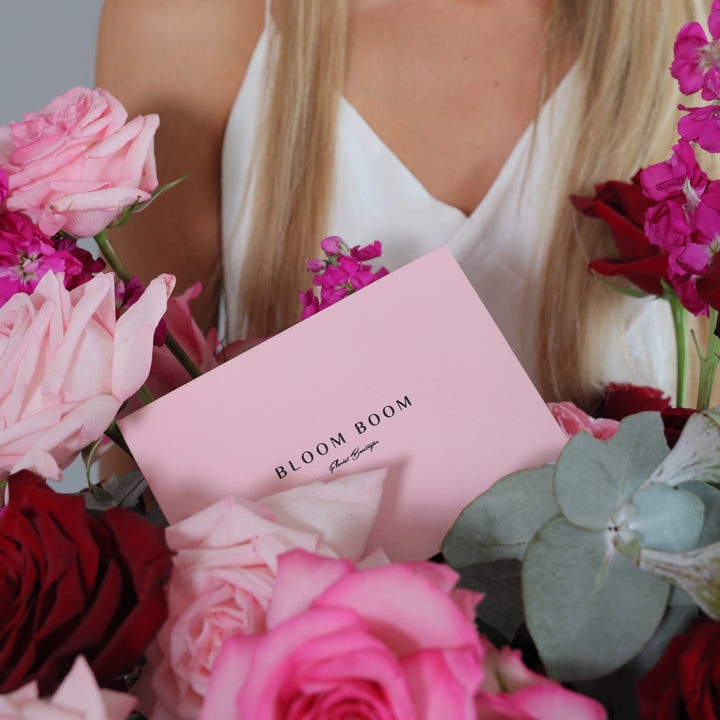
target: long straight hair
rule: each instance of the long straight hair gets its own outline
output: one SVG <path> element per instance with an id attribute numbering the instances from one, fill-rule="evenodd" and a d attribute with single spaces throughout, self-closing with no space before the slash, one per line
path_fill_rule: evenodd
<path id="1" fill-rule="evenodd" d="M 277 4 L 276 31 L 273 41 L 279 51 L 260 135 L 254 173 L 255 185 L 252 195 L 252 219 L 245 260 L 239 282 L 240 324 L 250 337 L 264 336 L 278 332 L 299 320 L 298 290 L 309 283 L 303 261 L 317 255 L 326 226 L 334 171 L 336 123 L 344 75 L 347 22 L 347 0 L 292 0 Z"/>
<path id="2" fill-rule="evenodd" d="M 569 193 L 592 194 L 594 184 L 609 179 L 629 179 L 640 167 L 667 158 L 676 139 L 678 91 L 669 74 L 674 35 L 683 23 L 706 18 L 710 0 L 549 0 L 546 39 L 545 80 L 556 70 L 556 50 L 572 38 L 579 50 L 577 69 L 583 90 L 572 112 L 564 119 L 564 147 L 560 149 L 557 170 L 568 193 L 556 199 L 554 230 L 544 255 L 543 286 L 537 306 L 537 338 L 541 390 L 546 399 L 569 399 L 590 410 L 598 396 L 602 342 L 616 330 L 624 299 L 590 276 L 587 269 L 590 258 L 613 253 L 610 235 L 600 222 L 585 218 L 566 201 Z M 337 111 L 343 83 L 349 0 L 292 0 L 278 4 L 276 15 L 279 48 L 256 157 L 251 229 L 240 281 L 240 324 L 251 337 L 276 333 L 299 319 L 298 289 L 308 284 L 303 260 L 316 254 L 325 231 L 333 182 Z M 538 107 L 545 98 L 548 82 L 541 83 Z"/>
<path id="3" fill-rule="evenodd" d="M 710 2 L 697 0 L 552 0 L 549 18 L 547 64 L 552 64 L 552 45 L 568 31 L 582 40 L 577 65 L 584 85 L 565 135 L 563 177 L 568 193 L 593 195 L 595 183 L 611 179 L 629 180 L 641 167 L 667 159 L 677 139 L 677 105 L 682 98 L 669 72 L 675 34 L 686 21 L 706 19 Z M 602 347 L 607 338 L 621 331 L 625 298 L 588 274 L 588 262 L 595 257 L 613 254 L 613 242 L 605 225 L 580 213 L 561 197 L 546 258 L 538 313 L 537 342 L 540 364 L 541 389 L 548 399 L 572 399 L 582 406 L 592 409 L 601 389 L 591 379 L 601 377 Z"/>

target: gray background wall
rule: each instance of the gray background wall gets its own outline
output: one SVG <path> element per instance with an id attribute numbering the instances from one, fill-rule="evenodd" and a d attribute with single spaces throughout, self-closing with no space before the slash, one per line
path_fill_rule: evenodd
<path id="1" fill-rule="evenodd" d="M 97 28 L 103 0 L 0 0 L 0 23 L 3 32 L 0 49 L 0 124 L 19 119 L 23 113 L 42 109 L 52 98 L 77 85 L 93 86 Z M 85 482 L 82 465 L 77 462 L 65 472 L 62 489 L 72 490 L 83 486 Z"/>

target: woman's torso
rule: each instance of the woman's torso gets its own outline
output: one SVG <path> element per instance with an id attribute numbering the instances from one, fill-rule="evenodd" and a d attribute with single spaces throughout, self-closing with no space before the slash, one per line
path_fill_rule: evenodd
<path id="1" fill-rule="evenodd" d="M 339 110 L 335 181 L 327 233 L 343 237 L 351 245 L 363 245 L 379 239 L 383 245 L 382 263 L 391 270 L 445 243 L 451 250 L 532 379 L 537 380 L 534 304 L 539 295 L 540 273 L 552 226 L 553 199 L 561 189 L 553 186 L 554 149 L 562 142 L 563 114 L 577 93 L 577 72 L 570 70 L 538 113 L 536 124 L 531 122 L 523 130 L 511 130 L 504 138 L 507 149 L 488 161 L 489 175 L 483 178 L 484 164 L 457 164 L 466 175 L 476 175 L 474 195 L 442 182 L 447 163 L 440 168 L 437 183 L 431 168 L 414 159 L 423 154 L 402 141 L 402 126 L 382 123 L 382 100 L 374 104 L 362 82 L 349 82 Z M 262 33 L 226 127 L 222 163 L 222 224 L 224 279 L 228 326 L 234 327 L 237 284 L 243 262 L 249 218 L 248 208 L 240 206 L 248 179 L 256 126 L 264 92 L 266 60 L 270 49 L 271 21 Z M 647 325 L 647 331 L 637 327 L 635 349 L 640 366 L 645 362 L 651 365 L 649 380 L 669 388 L 671 384 L 665 363 L 653 359 L 658 348 L 649 346 L 645 338 L 651 338 L 656 311 L 642 311 L 640 319 L 628 317 L 628 325 Z M 625 369 L 609 352 L 605 380 L 627 380 Z M 488 101 L 483 97 L 469 97 L 462 102 L 466 108 Z M 354 106 L 355 100 L 363 106 L 363 114 Z M 381 126 L 382 136 L 372 128 Z M 372 55 L 367 64 L 372 70 Z"/>

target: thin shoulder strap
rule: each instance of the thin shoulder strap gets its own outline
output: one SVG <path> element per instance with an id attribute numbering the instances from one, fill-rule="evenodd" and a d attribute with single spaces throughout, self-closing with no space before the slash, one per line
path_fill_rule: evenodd
<path id="1" fill-rule="evenodd" d="M 268 28 L 271 26 L 272 22 L 271 8 L 271 4 L 272 0 L 265 0 L 265 27 Z"/>

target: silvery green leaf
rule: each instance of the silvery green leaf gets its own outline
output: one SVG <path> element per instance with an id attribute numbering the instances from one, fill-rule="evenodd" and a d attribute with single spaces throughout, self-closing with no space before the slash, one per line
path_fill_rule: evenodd
<path id="1" fill-rule="evenodd" d="M 453 568 L 458 569 L 468 566 L 487 563 L 499 559 L 521 559 L 527 544 L 538 529 L 549 519 L 558 513 L 552 490 L 554 465 L 548 465 L 518 472 L 502 478 L 465 508 L 448 532 L 442 544 L 442 552 L 445 559 Z"/>
<path id="2" fill-rule="evenodd" d="M 489 626 L 502 635 L 504 644 L 509 644 L 524 621 L 520 578 L 521 574 L 521 561 L 516 559 L 501 559 L 486 563 L 467 566 L 460 569 L 460 586 L 484 593 L 485 597 L 477 606 L 476 615 L 481 624 Z"/>
<path id="3" fill-rule="evenodd" d="M 554 484 L 555 497 L 562 513 L 569 522 L 580 528 L 591 530 L 605 530 L 612 515 L 641 486 L 669 452 L 665 439 L 660 413 L 646 412 L 630 416 L 623 420 L 615 436 L 607 441 L 598 440 L 586 433 L 579 433 L 570 440 L 557 461 Z"/>
<path id="4" fill-rule="evenodd" d="M 691 481 L 678 486 L 682 489 L 691 492 L 699 497 L 704 504 L 705 509 L 703 526 L 699 537 L 696 543 L 696 547 L 707 545 L 720 541 L 720 490 L 703 482 Z"/>
<path id="5" fill-rule="evenodd" d="M 641 547 L 661 550 L 680 551 L 694 548 L 699 537 L 703 524 L 705 508 L 702 499 L 690 492 L 659 483 L 655 483 L 639 491 L 632 499 L 632 505 L 636 512 L 635 517 L 627 522 L 627 529 L 639 538 Z"/>
<path id="6" fill-rule="evenodd" d="M 670 453 L 649 478 L 648 482 L 661 482 L 671 486 L 690 481 L 720 482 L 720 417 L 717 410 L 697 413 L 689 418 L 676 444 Z"/>
<path id="7" fill-rule="evenodd" d="M 524 604 L 527 625 L 550 676 L 560 681 L 573 681 L 593 679 L 614 671 L 635 656 L 655 632 L 665 610 L 670 588 L 667 583 L 640 570 L 632 561 L 613 549 L 608 533 L 584 530 L 571 525 L 560 515 L 548 522 L 529 543 L 523 565 L 522 579 Z"/>

